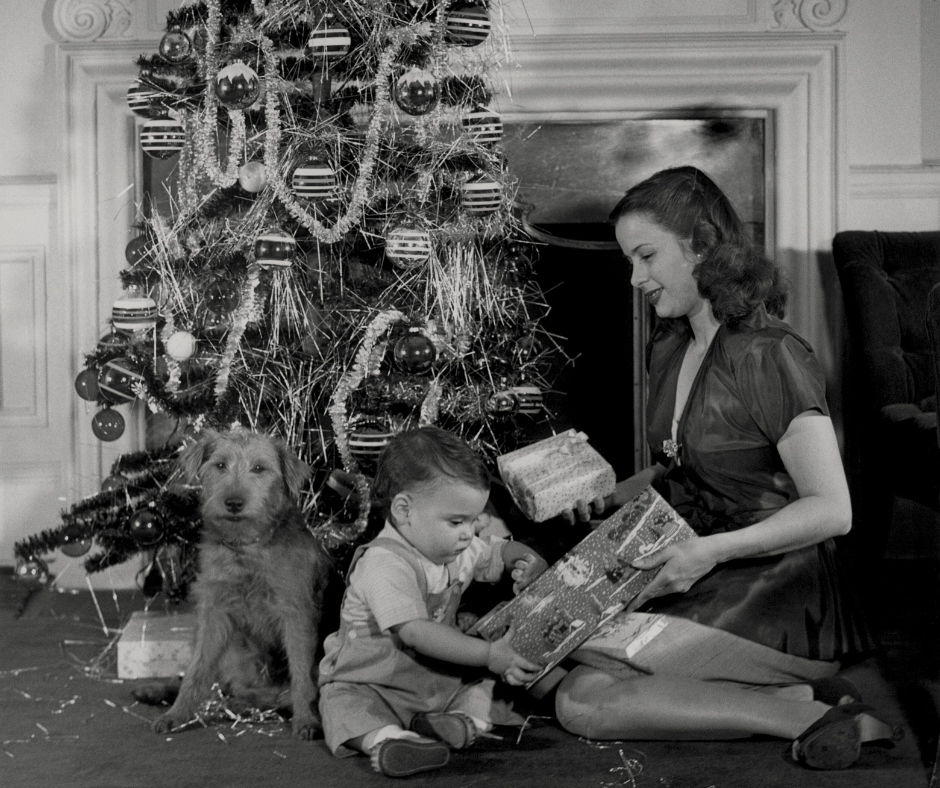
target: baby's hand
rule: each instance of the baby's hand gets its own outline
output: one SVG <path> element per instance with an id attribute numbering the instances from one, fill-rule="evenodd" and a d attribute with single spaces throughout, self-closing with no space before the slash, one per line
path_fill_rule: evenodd
<path id="1" fill-rule="evenodd" d="M 573 508 L 564 510 L 561 514 L 562 519 L 569 525 L 573 525 L 577 522 L 590 522 L 604 513 L 608 507 L 608 501 L 602 497 L 597 497 L 589 502 L 582 499 L 577 500 Z"/>
<path id="2" fill-rule="evenodd" d="M 500 639 L 489 644 L 490 648 L 487 668 L 495 674 L 500 675 L 507 684 L 514 685 L 521 685 L 532 681 L 542 670 L 541 666 L 521 656 L 512 648 L 511 641 L 515 631 L 515 627 L 511 625 L 506 634 Z"/>
<path id="3" fill-rule="evenodd" d="M 547 569 L 548 565 L 544 559 L 533 553 L 528 553 L 524 556 L 516 560 L 511 575 L 513 582 L 513 590 L 514 594 L 518 594 Z"/>

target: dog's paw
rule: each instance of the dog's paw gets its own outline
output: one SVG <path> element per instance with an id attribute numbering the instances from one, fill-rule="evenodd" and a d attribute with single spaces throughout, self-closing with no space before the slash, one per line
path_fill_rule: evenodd
<path id="1" fill-rule="evenodd" d="M 179 681 L 167 682 L 145 684 L 134 689 L 131 693 L 134 699 L 141 703 L 149 705 L 169 705 L 173 703 L 178 695 L 179 687 Z"/>
<path id="2" fill-rule="evenodd" d="M 151 722 L 151 729 L 154 733 L 163 734 L 179 728 L 185 726 L 187 720 L 179 717 L 179 716 L 170 712 L 166 712 Z"/>
<path id="3" fill-rule="evenodd" d="M 313 717 L 302 719 L 292 719 L 292 732 L 295 737 L 305 740 L 311 740 L 322 737 L 323 733 L 322 725 L 319 719 Z"/>

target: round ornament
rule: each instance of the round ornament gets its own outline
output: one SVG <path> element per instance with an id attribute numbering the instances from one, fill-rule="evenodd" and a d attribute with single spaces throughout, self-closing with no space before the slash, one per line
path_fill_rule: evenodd
<path id="1" fill-rule="evenodd" d="M 168 159 L 177 154 L 185 147 L 186 137 L 184 128 L 179 121 L 167 117 L 147 121 L 142 127 L 140 135 L 140 144 L 145 153 L 153 158 L 164 160 Z"/>
<path id="2" fill-rule="evenodd" d="M 160 116 L 164 113 L 159 105 L 160 95 L 152 88 L 136 79 L 128 89 L 126 95 L 127 104 L 133 113 L 141 117 L 152 119 Z"/>
<path id="3" fill-rule="evenodd" d="M 92 430 L 95 436 L 103 441 L 114 441 L 121 437 L 124 431 L 125 423 L 121 414 L 111 408 L 106 408 L 96 413 L 92 420 Z"/>
<path id="4" fill-rule="evenodd" d="M 98 375 L 98 370 L 94 367 L 88 367 L 80 372 L 77 376 L 75 382 L 75 388 L 80 398 L 89 401 L 97 401 L 99 396 Z"/>
<path id="5" fill-rule="evenodd" d="M 501 142 L 503 135 L 503 125 L 500 115 L 494 111 L 484 107 L 480 107 L 462 116 L 461 122 L 462 127 L 469 138 L 482 145 L 491 145 Z"/>
<path id="6" fill-rule="evenodd" d="M 153 598 L 163 590 L 164 578 L 159 565 L 158 561 L 154 560 L 144 577 L 142 588 L 143 593 L 146 598 Z"/>
<path id="7" fill-rule="evenodd" d="M 163 536 L 163 525 L 162 520 L 158 514 L 150 509 L 144 508 L 136 512 L 130 519 L 128 529 L 130 534 L 138 544 L 146 546 L 155 545 Z"/>
<path id="8" fill-rule="evenodd" d="M 292 174 L 292 188 L 296 198 L 304 200 L 318 200 L 332 198 L 335 194 L 337 184 L 335 173 L 332 167 L 321 159 L 312 157 L 295 169 Z"/>
<path id="9" fill-rule="evenodd" d="M 530 333 L 519 340 L 516 345 L 516 349 L 522 360 L 527 361 L 531 360 L 539 356 L 546 350 L 543 341 L 534 333 Z"/>
<path id="10" fill-rule="evenodd" d="M 487 8 L 483 5 L 471 3 L 457 3 L 448 11 L 445 22 L 445 41 L 454 45 L 468 47 L 476 46 L 486 40 L 490 33 L 492 27 Z"/>
<path id="11" fill-rule="evenodd" d="M 510 415 L 518 411 L 520 403 L 518 398 L 514 392 L 510 390 L 504 390 L 496 392 L 490 396 L 486 403 L 486 408 L 489 413 L 496 415 Z"/>
<path id="12" fill-rule="evenodd" d="M 398 339 L 393 350 L 393 358 L 396 365 L 401 371 L 410 374 L 423 374 L 431 369 L 436 358 L 436 349 L 432 341 L 425 335 L 418 331 L 412 331 Z"/>
<path id="13" fill-rule="evenodd" d="M 21 560 L 17 562 L 14 573 L 16 579 L 26 582 L 38 584 L 43 584 L 47 582 L 48 578 L 48 570 L 45 564 L 41 560 L 35 559 L 29 560 Z"/>
<path id="14" fill-rule="evenodd" d="M 117 490 L 123 490 L 127 484 L 128 480 L 127 478 L 119 474 L 113 474 L 106 477 L 102 483 L 101 488 L 102 492 Z"/>
<path id="15" fill-rule="evenodd" d="M 233 321 L 230 314 L 221 314 L 209 311 L 203 321 L 203 332 L 207 338 L 215 340 L 222 339 L 232 326 Z"/>
<path id="16" fill-rule="evenodd" d="M 244 190 L 250 193 L 258 193 L 263 190 L 267 182 L 267 177 L 264 164 L 260 161 L 249 161 L 239 167 L 238 174 L 238 183 Z"/>
<path id="17" fill-rule="evenodd" d="M 63 533 L 63 543 L 60 548 L 63 553 L 69 557 L 79 557 L 87 553 L 90 549 L 92 544 L 92 539 L 83 537 L 83 529 L 77 525 L 71 525 L 66 527 Z"/>
<path id="18" fill-rule="evenodd" d="M 371 462 L 377 459 L 382 450 L 388 443 L 392 436 L 387 426 L 376 420 L 359 420 L 349 431 L 349 444 L 350 452 L 361 462 Z"/>
<path id="19" fill-rule="evenodd" d="M 152 254 L 153 250 L 151 244 L 152 239 L 147 235 L 139 235 L 132 239 L 125 247 L 125 257 L 128 263 L 133 266 L 139 262 L 148 259 Z"/>
<path id="20" fill-rule="evenodd" d="M 461 205 L 466 212 L 476 214 L 489 214 L 499 209 L 502 201 L 501 186 L 487 176 L 481 176 L 469 180 L 461 184 Z"/>
<path id="21" fill-rule="evenodd" d="M 283 233 L 277 232 L 259 236 L 255 243 L 254 250 L 256 262 L 263 267 L 288 267 L 292 264 L 297 245 L 293 238 Z"/>
<path id="22" fill-rule="evenodd" d="M 127 347 L 127 336 L 113 329 L 112 331 L 101 337 L 97 345 L 97 352 L 103 354 L 113 357 L 123 354 Z"/>
<path id="23" fill-rule="evenodd" d="M 239 287 L 234 281 L 226 279 L 217 279 L 208 286 L 205 292 L 205 304 L 210 311 L 218 315 L 226 315 L 235 310 L 239 303 L 240 299 Z"/>
<path id="24" fill-rule="evenodd" d="M 386 240 L 386 256 L 396 265 L 405 269 L 415 267 L 427 262 L 431 254 L 431 241 L 429 233 L 423 230 L 408 228 L 398 228 L 391 231 Z"/>
<path id="25" fill-rule="evenodd" d="M 346 55 L 349 51 L 352 43 L 349 31 L 343 26 L 329 22 L 325 23 L 313 30 L 307 42 L 307 46 L 313 58 L 329 61 L 338 59 Z"/>
<path id="26" fill-rule="evenodd" d="M 519 249 L 511 247 L 503 258 L 503 265 L 507 283 L 512 287 L 521 287 L 531 278 L 532 272 L 532 263 L 528 256 Z"/>
<path id="27" fill-rule="evenodd" d="M 541 413 L 544 407 L 543 398 L 543 393 L 538 387 L 529 385 L 513 386 L 511 391 L 515 394 L 519 402 L 519 414 L 534 417 Z"/>
<path id="28" fill-rule="evenodd" d="M 437 79 L 429 72 L 415 66 L 409 69 L 399 76 L 395 83 L 393 93 L 395 102 L 401 110 L 410 115 L 421 116 L 430 112 L 437 105 L 439 97 L 439 85 Z"/>
<path id="29" fill-rule="evenodd" d="M 112 309 L 112 323 L 117 330 L 127 333 L 149 330 L 155 326 L 159 316 L 156 302 L 151 297 L 130 296 L 115 300 Z"/>
<path id="30" fill-rule="evenodd" d="M 236 110 L 244 110 L 256 102 L 261 93 L 261 85 L 258 75 L 251 67 L 240 61 L 236 61 L 221 69 L 216 76 L 215 85 L 215 93 L 219 100 L 227 109 Z"/>
<path id="31" fill-rule="evenodd" d="M 165 345 L 166 354 L 171 358 L 177 361 L 184 361 L 191 358 L 195 353 L 197 345 L 197 341 L 195 337 L 192 333 L 185 331 L 176 331 L 167 338 Z"/>
<path id="32" fill-rule="evenodd" d="M 166 61 L 173 64 L 178 64 L 186 61 L 191 57 L 193 50 L 193 45 L 192 41 L 186 33 L 179 29 L 173 29 L 166 32 L 159 43 L 158 50 L 159 55 Z"/>
<path id="33" fill-rule="evenodd" d="M 98 377 L 98 383 L 102 396 L 110 402 L 116 404 L 133 401 L 136 397 L 134 386 L 144 381 L 143 377 L 134 367 L 128 359 L 119 357 L 108 361 L 102 367 Z"/>

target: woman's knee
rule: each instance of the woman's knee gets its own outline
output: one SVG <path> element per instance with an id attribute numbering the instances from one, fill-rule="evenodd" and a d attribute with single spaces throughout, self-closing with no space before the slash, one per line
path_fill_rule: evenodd
<path id="1" fill-rule="evenodd" d="M 601 723 L 604 716 L 602 706 L 603 693 L 598 693 L 590 676 L 577 670 L 566 676 L 557 688 L 555 699 L 555 711 L 559 723 L 570 733 L 588 738 L 597 738 L 602 737 Z"/>

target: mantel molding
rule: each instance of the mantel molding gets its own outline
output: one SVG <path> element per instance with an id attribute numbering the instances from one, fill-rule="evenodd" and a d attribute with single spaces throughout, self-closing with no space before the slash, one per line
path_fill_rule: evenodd
<path id="1" fill-rule="evenodd" d="M 64 42 L 88 42 L 103 39 L 123 39 L 132 36 L 133 14 L 134 9 L 133 0 L 55 0 L 52 12 L 52 22 L 55 30 Z"/>
<path id="2" fill-rule="evenodd" d="M 779 28 L 790 29 L 807 29 L 813 31 L 830 31 L 836 29 L 847 13 L 848 7 L 848 0 L 774 0 L 772 14 L 775 26 Z"/>

